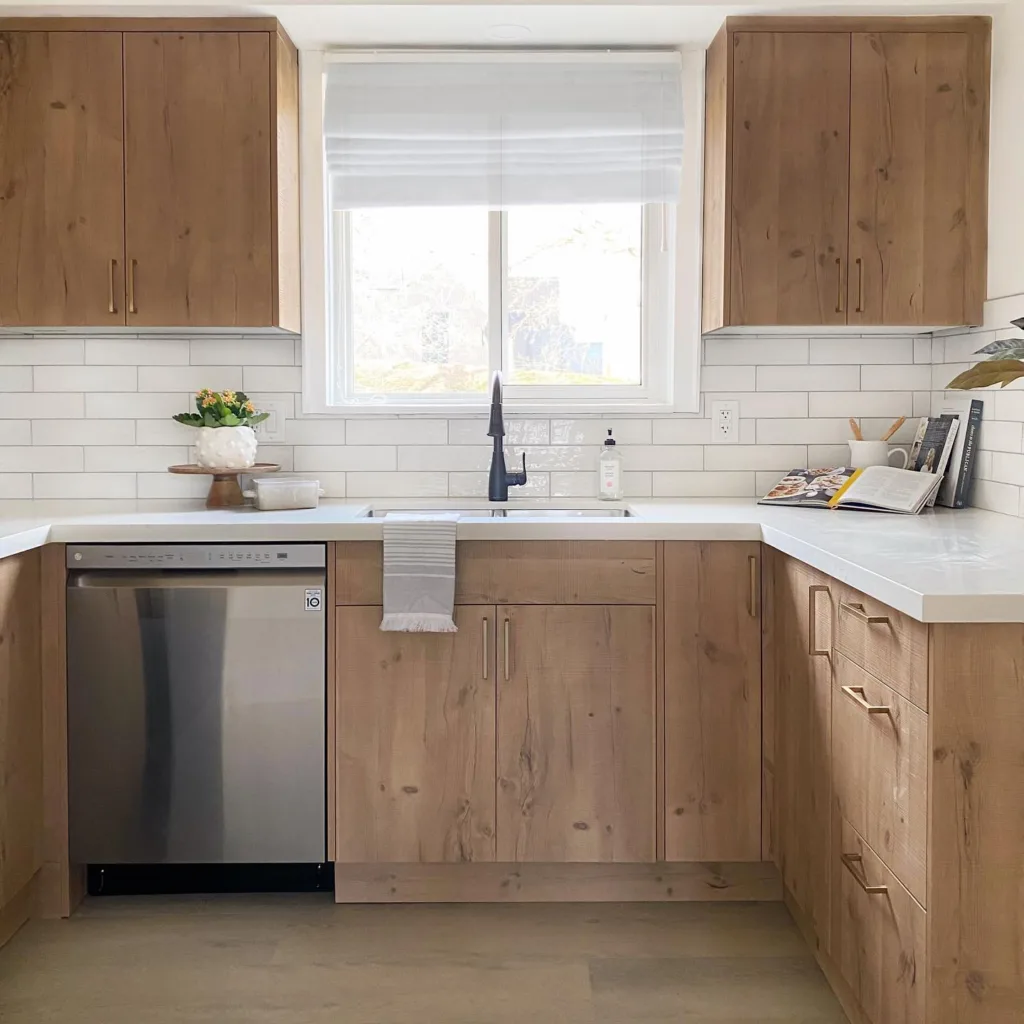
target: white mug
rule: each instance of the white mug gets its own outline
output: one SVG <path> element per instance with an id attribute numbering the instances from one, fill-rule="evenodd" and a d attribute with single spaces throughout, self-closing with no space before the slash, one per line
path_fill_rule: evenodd
<path id="1" fill-rule="evenodd" d="M 906 469 L 908 462 L 908 454 L 904 449 L 896 448 L 890 449 L 887 442 L 879 440 L 849 440 L 849 444 L 851 453 L 850 466 L 854 468 L 862 468 L 879 465 L 888 465 L 891 456 L 896 455 L 902 458 L 902 464 L 899 468 Z"/>

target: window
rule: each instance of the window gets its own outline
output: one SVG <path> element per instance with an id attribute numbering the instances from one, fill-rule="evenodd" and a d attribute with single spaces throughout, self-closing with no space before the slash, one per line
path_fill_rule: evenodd
<path id="1" fill-rule="evenodd" d="M 305 138 L 303 159 L 314 153 L 320 175 L 303 193 L 305 234 L 318 234 L 304 261 L 304 409 L 308 412 L 447 410 L 485 406 L 492 374 L 501 370 L 508 403 L 526 408 L 606 411 L 618 407 L 681 408 L 696 389 L 696 356 L 679 357 L 675 343 L 678 207 L 673 200 L 680 192 L 681 109 L 665 109 L 664 92 L 679 89 L 678 55 L 630 55 L 626 62 L 576 54 L 541 57 L 437 54 L 380 59 L 304 60 L 304 119 L 310 97 L 321 100 L 316 135 Z"/>

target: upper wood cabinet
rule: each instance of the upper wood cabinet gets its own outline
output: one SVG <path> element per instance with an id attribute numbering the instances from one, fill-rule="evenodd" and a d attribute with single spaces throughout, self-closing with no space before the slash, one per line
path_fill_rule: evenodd
<path id="1" fill-rule="evenodd" d="M 986 289 L 989 18 L 729 18 L 708 50 L 704 218 L 703 330 L 771 326 L 953 326 L 980 322 Z"/>
<path id="2" fill-rule="evenodd" d="M 43 31 L 54 22 L 6 20 L 0 27 L 0 128 L 6 140 L 0 163 L 0 326 L 299 328 L 299 285 L 297 53 L 272 18 L 193 22 L 63 21 L 69 31 Z"/>

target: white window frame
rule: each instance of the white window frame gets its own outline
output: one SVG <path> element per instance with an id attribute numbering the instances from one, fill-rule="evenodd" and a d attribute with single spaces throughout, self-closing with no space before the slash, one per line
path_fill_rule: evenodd
<path id="1" fill-rule="evenodd" d="M 704 51 L 690 48 L 682 52 L 685 130 L 682 187 L 678 205 L 646 207 L 643 227 L 642 382 L 640 386 L 596 385 L 592 387 L 507 386 L 506 405 L 515 413 L 530 415 L 699 413 L 701 248 L 704 97 Z M 344 244 L 332 251 L 332 235 L 343 240 L 346 214 L 338 213 L 340 231 L 330 232 L 327 225 L 328 197 L 323 152 L 324 65 L 346 56 L 342 51 L 302 50 L 300 56 L 300 166 L 302 237 L 302 410 L 305 415 L 346 416 L 413 414 L 463 414 L 487 408 L 489 395 L 424 395 L 353 399 L 348 384 L 353 374 L 352 346 L 345 343 L 350 320 L 333 330 L 332 309 L 351 308 L 335 286 L 346 287 Z M 505 254 L 494 240 L 508 236 L 494 230 L 494 219 L 504 215 L 492 210 L 489 278 L 493 284 L 503 278 Z M 334 400 L 331 383 L 340 343 L 344 356 L 342 366 L 347 400 Z M 507 319 L 503 314 L 491 327 L 491 362 L 501 357 L 501 329 Z"/>

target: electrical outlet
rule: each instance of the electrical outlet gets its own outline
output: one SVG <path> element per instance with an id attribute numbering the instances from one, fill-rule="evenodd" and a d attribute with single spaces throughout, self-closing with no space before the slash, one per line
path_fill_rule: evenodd
<path id="1" fill-rule="evenodd" d="M 711 443 L 739 443 L 739 402 L 735 400 L 712 401 L 711 406 L 712 432 Z"/>
<path id="2" fill-rule="evenodd" d="M 268 400 L 261 401 L 257 399 L 253 401 L 260 411 L 269 413 L 268 418 L 255 426 L 255 430 L 258 442 L 262 444 L 281 443 L 286 442 L 286 414 L 288 403 L 280 401 Z"/>

